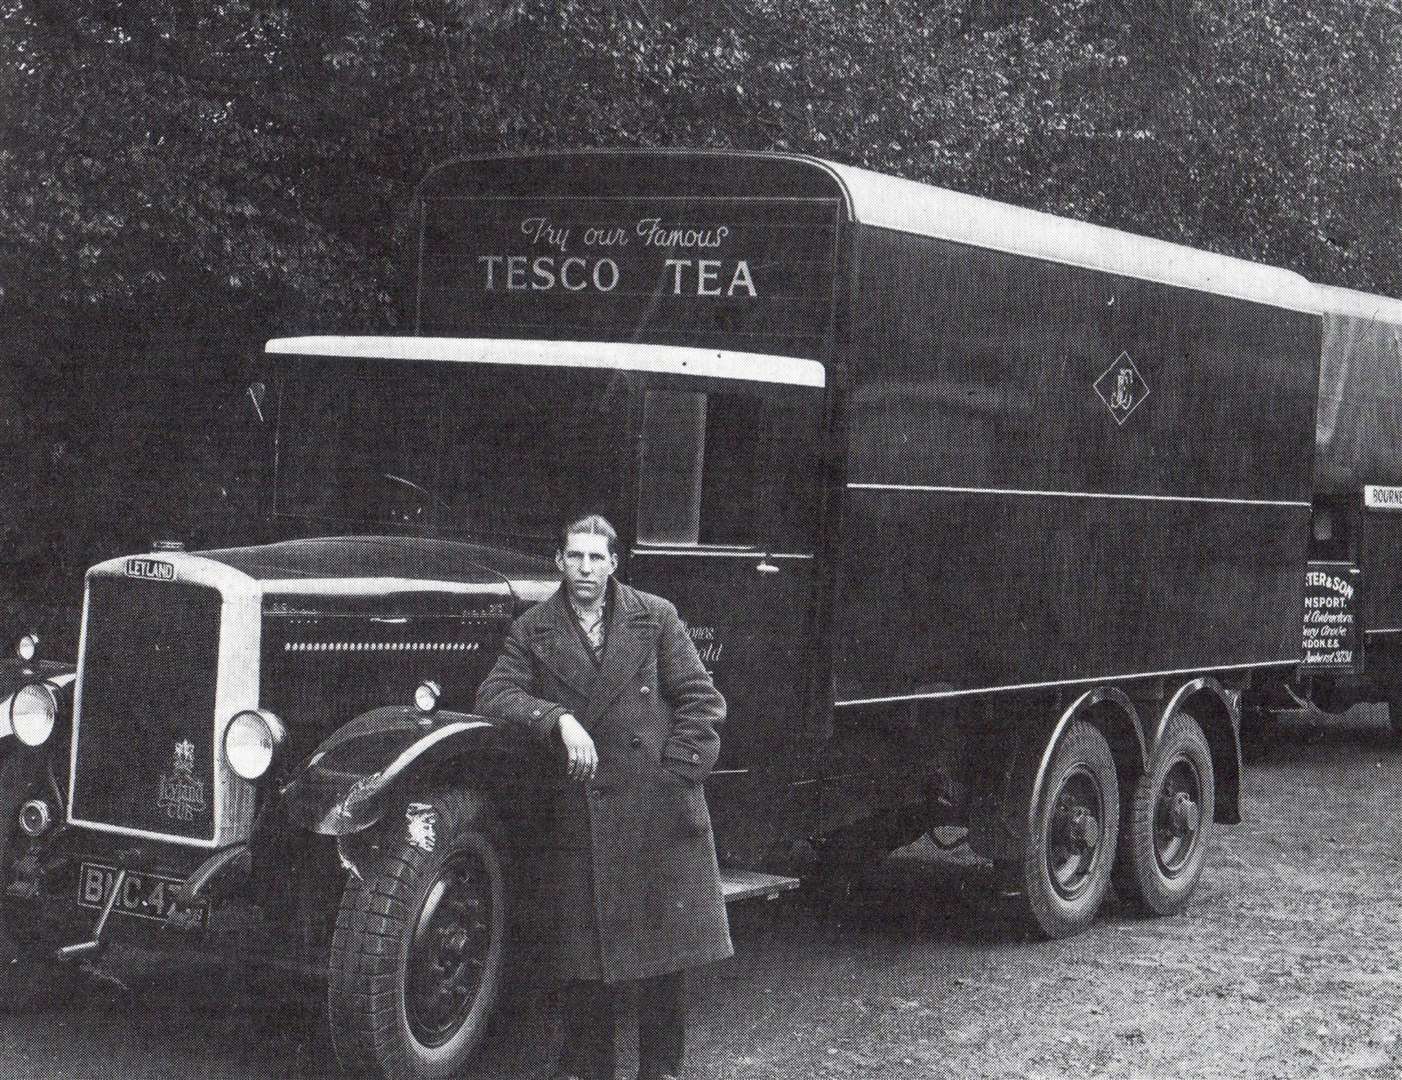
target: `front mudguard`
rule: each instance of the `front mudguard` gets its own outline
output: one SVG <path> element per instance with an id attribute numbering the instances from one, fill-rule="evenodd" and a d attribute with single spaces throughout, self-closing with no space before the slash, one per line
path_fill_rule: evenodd
<path id="1" fill-rule="evenodd" d="M 486 764 L 498 756 L 501 748 L 500 730 L 487 718 L 449 710 L 426 715 L 411 707 L 385 706 L 360 715 L 327 738 L 282 789 L 282 805 L 289 821 L 313 833 L 340 837 L 362 832 L 381 821 L 394 793 L 406 776 L 421 774 L 424 768 L 469 754 Z"/>

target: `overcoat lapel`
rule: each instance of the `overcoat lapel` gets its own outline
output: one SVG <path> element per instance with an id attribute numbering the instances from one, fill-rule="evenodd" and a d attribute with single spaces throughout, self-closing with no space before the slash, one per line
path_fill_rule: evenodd
<path id="1" fill-rule="evenodd" d="M 537 627 L 531 639 L 531 646 L 540 662 L 582 698 L 589 701 L 598 681 L 599 667 L 586 652 L 574 625 L 574 616 L 562 588 L 544 602 L 543 609 L 551 616 Z"/>
<path id="2" fill-rule="evenodd" d="M 643 604 L 628 587 L 615 582 L 611 587 L 615 590 L 605 649 L 585 710 L 591 723 L 605 712 L 622 689 L 655 651 L 660 627 Z"/>

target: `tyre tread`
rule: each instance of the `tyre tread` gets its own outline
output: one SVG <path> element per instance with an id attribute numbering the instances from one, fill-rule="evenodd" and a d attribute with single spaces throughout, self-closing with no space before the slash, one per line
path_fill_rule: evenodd
<path id="1" fill-rule="evenodd" d="M 1188 713 L 1176 713 L 1166 725 L 1149 767 L 1138 779 L 1126 815 L 1125 826 L 1113 873 L 1116 894 L 1128 908 L 1141 915 L 1162 916 L 1176 914 L 1186 906 L 1202 872 L 1215 809 L 1213 764 L 1210 747 L 1199 723 Z M 1203 786 L 1203 798 L 1200 806 L 1201 828 L 1197 849 L 1192 857 L 1196 864 L 1190 872 L 1184 887 L 1168 887 L 1158 873 L 1153 837 L 1158 758 L 1178 746 L 1195 748 L 1206 765 L 1199 778 Z"/>

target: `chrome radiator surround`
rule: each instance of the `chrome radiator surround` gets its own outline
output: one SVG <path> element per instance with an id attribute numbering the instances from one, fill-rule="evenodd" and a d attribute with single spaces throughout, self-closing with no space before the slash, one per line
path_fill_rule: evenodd
<path id="1" fill-rule="evenodd" d="M 233 774 L 221 752 L 224 731 L 235 714 L 259 704 L 261 621 L 261 589 L 253 578 L 218 562 L 183 553 L 160 553 L 109 560 L 89 570 L 86 583 L 70 757 L 68 823 L 78 828 L 213 849 L 247 838 L 253 821 L 255 786 Z M 130 584 L 133 597 L 154 598 L 159 617 L 161 590 L 168 589 L 173 626 L 192 604 L 190 587 L 217 592 L 217 636 L 212 687 L 205 671 L 192 673 L 201 683 L 191 695 L 206 700 L 212 688 L 212 711 L 200 716 L 132 716 L 122 713 L 127 698 L 140 702 L 149 688 L 140 682 L 147 659 L 159 689 L 163 651 L 178 652 L 185 638 L 161 640 L 160 628 L 132 626 L 132 636 L 150 638 L 152 654 L 126 658 L 125 670 L 108 655 L 89 654 L 102 638 L 91 624 L 94 590 L 119 595 L 124 581 Z M 85 744 L 82 733 L 86 706 L 94 724 L 127 724 L 127 731 L 102 731 L 117 765 L 122 765 L 122 752 L 134 749 L 118 745 L 123 734 L 140 742 L 148 733 L 152 743 L 126 755 L 134 773 L 114 776 L 114 785 L 135 785 L 126 793 L 143 801 L 143 812 L 112 813 L 112 799 L 94 790 L 93 773 L 105 764 L 83 749 L 103 745 L 95 738 Z M 161 829 L 165 818 L 188 825 L 207 813 L 209 826 Z M 87 702 L 84 695 L 101 691 L 104 700 Z M 130 693 L 122 693 L 121 680 L 129 679 Z M 156 746 L 155 729 L 167 730 Z"/>

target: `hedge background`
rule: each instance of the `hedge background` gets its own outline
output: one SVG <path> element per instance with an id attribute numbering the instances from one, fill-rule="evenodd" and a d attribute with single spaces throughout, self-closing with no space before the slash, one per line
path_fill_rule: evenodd
<path id="1" fill-rule="evenodd" d="M 1318 281 L 1402 295 L 1396 224 L 1402 199 L 1402 139 L 1398 138 L 1402 2 L 1382 0 L 884 0 L 754 0 L 577 2 L 440 0 L 0 0 L 0 591 L 28 599 L 76 602 L 85 565 L 161 536 L 222 537 L 249 499 L 239 459 L 239 389 L 264 338 L 287 333 L 391 330 L 399 324 L 396 252 L 404 247 L 411 185 L 434 163 L 471 152 L 543 147 L 687 145 L 806 151 L 1032 207 L 1295 269 Z"/>

